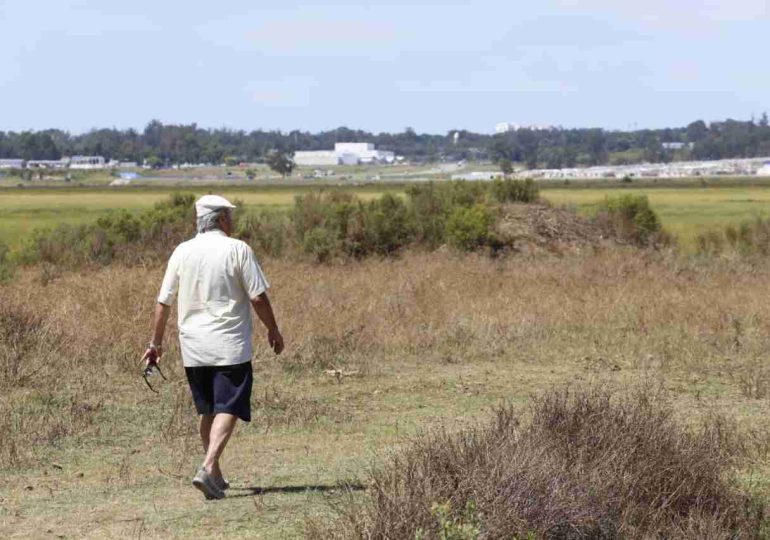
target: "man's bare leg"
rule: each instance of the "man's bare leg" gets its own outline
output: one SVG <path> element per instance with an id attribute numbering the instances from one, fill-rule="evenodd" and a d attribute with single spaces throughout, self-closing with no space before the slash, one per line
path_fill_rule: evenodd
<path id="1" fill-rule="evenodd" d="M 207 455 L 210 441 L 210 434 L 215 415 L 211 414 L 212 415 L 200 415 L 199 424 L 199 430 L 204 452 Z M 222 474 L 218 460 L 211 469 L 207 469 L 212 476 L 216 478 L 222 478 Z"/>
<path id="2" fill-rule="evenodd" d="M 200 415 L 199 422 L 199 431 L 201 439 L 203 445 L 204 453 L 208 451 L 209 442 L 210 438 L 210 432 L 212 424 L 214 419 L 214 415 L 213 414 L 209 415 Z"/>
<path id="3" fill-rule="evenodd" d="M 203 465 L 206 469 L 213 477 L 218 478 L 222 477 L 221 471 L 219 467 L 219 459 L 223 452 L 229 439 L 233 432 L 237 421 L 237 417 L 233 415 L 225 413 L 219 413 L 212 416 L 205 415 L 201 417 L 200 429 L 206 455 Z M 208 437 L 204 437 L 205 427 L 208 427 L 207 433 Z"/>

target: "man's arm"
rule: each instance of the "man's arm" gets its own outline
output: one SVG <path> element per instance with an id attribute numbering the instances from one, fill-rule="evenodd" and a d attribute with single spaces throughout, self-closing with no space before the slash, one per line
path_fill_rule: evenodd
<path id="1" fill-rule="evenodd" d="M 157 302 L 154 315 L 154 327 L 153 338 L 150 344 L 146 350 L 142 359 L 145 365 L 157 364 L 162 356 L 162 344 L 170 311 L 170 306 Z"/>
<path id="2" fill-rule="evenodd" d="M 268 331 L 268 341 L 270 346 L 276 354 L 281 354 L 284 348 L 283 338 L 278 328 L 272 308 L 267 293 L 263 292 L 250 301 L 257 315 Z"/>

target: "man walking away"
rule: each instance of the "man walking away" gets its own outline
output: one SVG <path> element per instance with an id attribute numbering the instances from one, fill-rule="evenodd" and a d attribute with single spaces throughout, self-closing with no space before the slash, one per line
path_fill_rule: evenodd
<path id="1" fill-rule="evenodd" d="M 229 485 L 223 477 L 220 467 L 220 458 L 239 418 L 246 422 L 250 422 L 250 399 L 252 387 L 252 323 L 251 306 L 267 330 L 268 344 L 278 355 L 285 348 L 266 292 L 269 285 L 250 247 L 242 241 L 230 238 L 233 229 L 232 210 L 235 206 L 221 196 L 206 195 L 196 201 L 197 237 L 178 245 L 170 258 L 157 302 L 154 320 L 154 335 L 142 358 L 147 366 L 157 364 L 162 356 L 162 343 L 173 297 L 178 294 L 178 324 L 181 353 L 193 399 L 200 418 L 200 434 L 205 454 L 204 461 L 193 479 L 193 484 L 208 499 L 222 499 Z"/>

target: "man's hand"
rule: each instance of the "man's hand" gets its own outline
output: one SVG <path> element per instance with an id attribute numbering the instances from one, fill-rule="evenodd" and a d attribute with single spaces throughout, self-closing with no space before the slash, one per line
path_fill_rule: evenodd
<path id="1" fill-rule="evenodd" d="M 162 351 L 158 348 L 154 347 L 148 347 L 145 352 L 141 360 L 142 364 L 143 362 L 146 368 L 151 365 L 157 365 L 159 362 L 162 355 Z"/>
<path id="2" fill-rule="evenodd" d="M 268 331 L 268 343 L 275 353 L 280 355 L 284 349 L 284 345 L 283 338 L 279 330 L 276 328 Z"/>
<path id="3" fill-rule="evenodd" d="M 252 305 L 260 320 L 268 330 L 268 342 L 270 346 L 276 354 L 280 354 L 284 349 L 284 345 L 283 338 L 278 328 L 268 296 L 264 292 L 251 300 Z"/>
<path id="4" fill-rule="evenodd" d="M 157 302 L 154 316 L 154 331 L 152 339 L 148 344 L 145 352 L 141 359 L 145 367 L 158 364 L 162 355 L 162 346 L 165 329 L 171 308 L 163 303 Z"/>

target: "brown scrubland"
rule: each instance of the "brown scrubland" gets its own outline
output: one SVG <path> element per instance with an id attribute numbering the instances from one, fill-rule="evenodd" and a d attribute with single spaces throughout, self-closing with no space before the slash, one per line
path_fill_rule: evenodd
<path id="1" fill-rule="evenodd" d="M 548 251 L 497 258 L 443 251 L 326 264 L 276 259 L 262 261 L 288 348 L 280 359 L 271 355 L 258 331 L 253 423 L 241 427 L 223 466 L 235 485 L 228 500 L 214 504 L 200 501 L 188 481 L 200 457 L 194 418 L 172 326 L 163 363 L 169 382 L 155 381 L 159 394 L 150 393 L 140 378 L 138 360 L 149 334 L 151 310 L 162 274 L 162 265 L 60 271 L 52 278 L 42 266 L 27 267 L 0 289 L 0 468 L 0 536 L 181 536 L 435 538 L 564 538 L 629 537 L 750 538 L 764 535 L 763 508 L 768 491 L 767 426 L 770 368 L 766 362 L 770 311 L 764 292 L 770 289 L 770 267 L 764 259 L 684 258 L 672 252 L 587 243 L 556 254 Z"/>
<path id="2" fill-rule="evenodd" d="M 207 504 L 189 482 L 201 458 L 195 417 L 171 323 L 162 364 L 167 380 L 153 377 L 154 394 L 141 380 L 139 360 L 150 334 L 151 314 L 169 249 L 191 234 L 188 212 L 193 196 L 179 195 L 139 217 L 123 213 L 97 223 L 36 234 L 0 278 L 0 476 L 0 537 L 204 537 L 428 539 L 595 538 L 761 538 L 768 535 L 770 368 L 767 364 L 770 274 L 763 223 L 711 237 L 697 256 L 678 254 L 644 197 L 608 198 L 592 221 L 538 202 L 532 182 L 498 182 L 486 187 L 461 183 L 411 188 L 406 201 L 390 196 L 366 204 L 336 192 L 300 198 L 290 213 L 246 213 L 238 219 L 237 234 L 254 247 L 272 284 L 271 295 L 287 346 L 281 358 L 271 354 L 258 327 L 252 423 L 240 426 L 222 465 L 233 486 L 226 500 Z"/>

